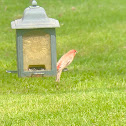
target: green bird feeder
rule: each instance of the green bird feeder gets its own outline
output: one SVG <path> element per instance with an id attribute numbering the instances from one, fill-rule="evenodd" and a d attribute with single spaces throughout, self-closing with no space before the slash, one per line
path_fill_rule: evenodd
<path id="1" fill-rule="evenodd" d="M 57 59 L 56 52 L 56 36 L 55 29 L 56 27 L 60 27 L 58 20 L 52 19 L 53 18 L 48 18 L 44 9 L 43 7 L 37 6 L 37 2 L 34 0 L 32 2 L 32 6 L 30 6 L 24 10 L 24 14 L 22 18 L 11 22 L 11 25 L 12 29 L 16 29 L 16 40 L 17 54 L 17 58 L 18 76 L 20 77 L 49 76 L 56 76 L 57 71 L 56 66 Z"/>

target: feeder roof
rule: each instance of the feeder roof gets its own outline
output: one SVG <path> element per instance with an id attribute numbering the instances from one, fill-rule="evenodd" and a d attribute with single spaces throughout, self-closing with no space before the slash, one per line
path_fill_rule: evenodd
<path id="1" fill-rule="evenodd" d="M 32 6 L 30 6 L 24 10 L 24 14 L 22 18 L 11 22 L 11 25 L 12 29 L 23 29 L 38 28 L 51 28 L 60 27 L 59 22 L 58 20 L 50 18 L 47 17 L 49 16 L 47 16 L 45 11 L 44 8 L 37 6 L 37 2 L 34 0 L 32 2 Z"/>

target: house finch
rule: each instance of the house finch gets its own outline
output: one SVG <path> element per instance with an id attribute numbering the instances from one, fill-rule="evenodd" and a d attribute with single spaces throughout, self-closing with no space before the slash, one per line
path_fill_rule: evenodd
<path id="1" fill-rule="evenodd" d="M 75 55 L 76 55 L 77 51 L 73 49 L 74 50 L 71 50 L 62 56 L 59 60 L 57 64 L 57 73 L 56 82 L 59 82 L 60 81 L 60 77 L 63 69 L 69 65 L 73 60 Z"/>

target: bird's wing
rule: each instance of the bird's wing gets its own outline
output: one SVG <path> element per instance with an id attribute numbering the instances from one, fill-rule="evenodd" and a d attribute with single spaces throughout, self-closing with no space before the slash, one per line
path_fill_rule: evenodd
<path id="1" fill-rule="evenodd" d="M 61 58 L 57 64 L 57 70 L 64 69 L 66 67 L 72 62 L 73 58 L 74 57 L 67 56 L 65 57 L 61 57 Z"/>
<path id="2" fill-rule="evenodd" d="M 66 56 L 66 54 L 62 56 L 57 63 L 57 70 L 60 68 L 62 63 Z"/>

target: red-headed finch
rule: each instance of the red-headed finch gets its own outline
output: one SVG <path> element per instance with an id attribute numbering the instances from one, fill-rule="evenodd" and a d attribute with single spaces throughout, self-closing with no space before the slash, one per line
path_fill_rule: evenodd
<path id="1" fill-rule="evenodd" d="M 62 56 L 57 63 L 57 73 L 56 82 L 60 82 L 60 77 L 63 69 L 67 67 L 73 60 L 77 52 L 77 51 L 73 49 L 74 50 L 71 50 Z"/>

